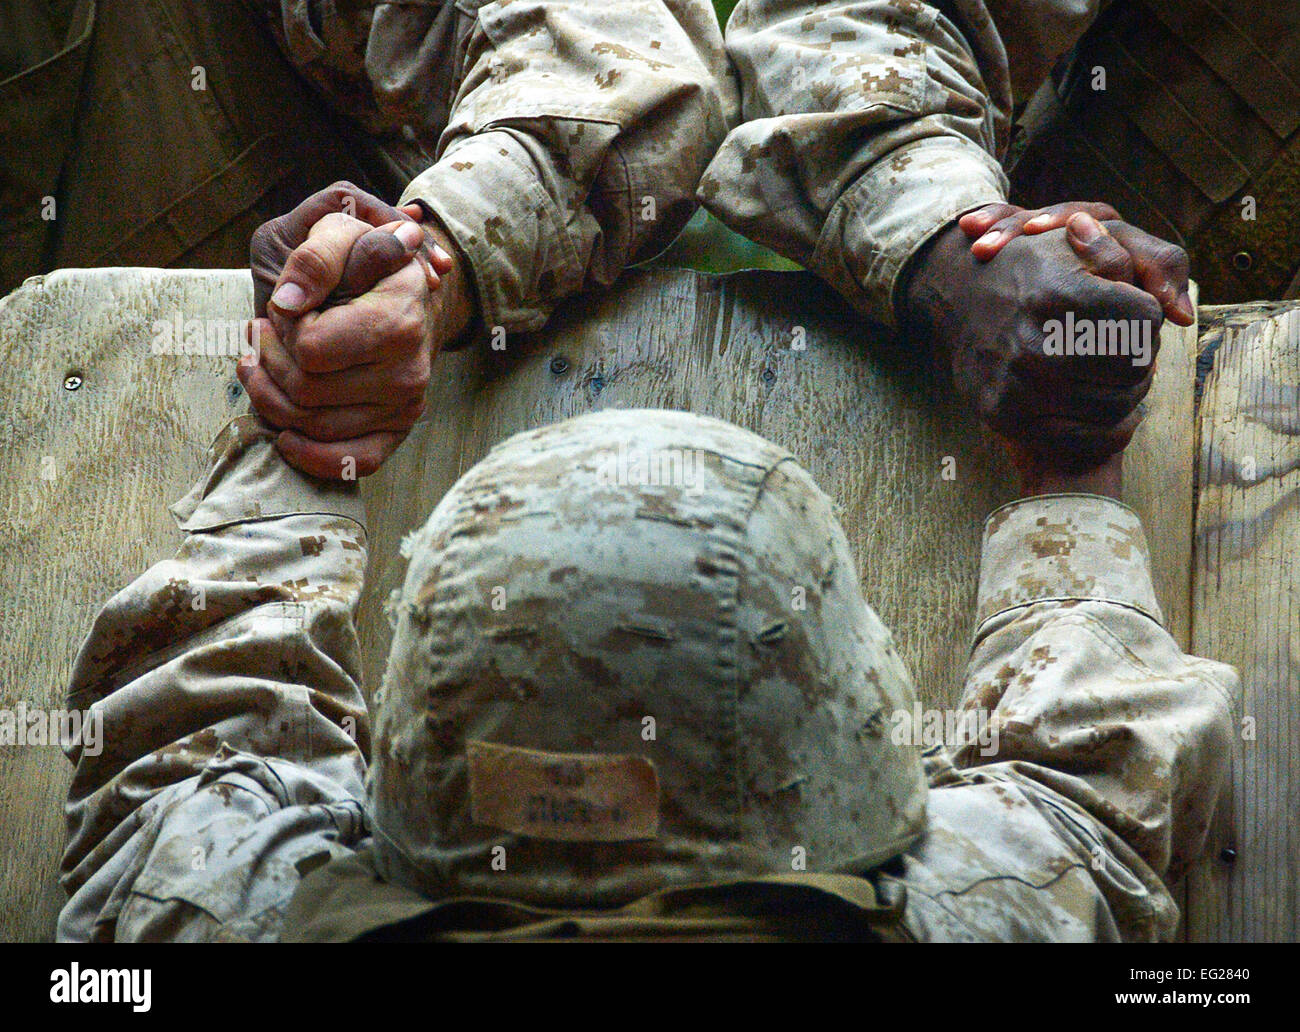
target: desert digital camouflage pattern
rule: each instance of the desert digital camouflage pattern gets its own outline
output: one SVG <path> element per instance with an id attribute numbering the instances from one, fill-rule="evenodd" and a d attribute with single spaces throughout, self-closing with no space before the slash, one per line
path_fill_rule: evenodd
<path id="1" fill-rule="evenodd" d="M 512 332 L 540 328 L 555 302 L 593 283 L 610 284 L 627 263 L 666 247 L 694 211 L 693 188 L 735 114 L 736 103 L 715 15 L 706 0 L 597 3 L 517 0 L 419 4 L 319 4 L 280 0 L 270 21 L 293 65 L 381 139 L 398 135 L 419 153 L 437 156 L 426 168 L 408 156 L 405 167 L 414 174 L 399 203 L 418 202 L 436 214 L 471 265 L 484 324 Z"/>
<path id="2" fill-rule="evenodd" d="M 810 0 L 741 0 L 729 21 L 725 40 L 741 84 L 743 122 L 729 134 L 704 176 L 698 194 L 709 209 L 734 228 L 821 275 L 862 312 L 885 325 L 895 324 L 894 287 L 906 260 L 937 231 L 965 212 L 1006 197 L 1007 181 L 1000 164 L 1009 143 L 1013 102 L 1028 99 L 1057 61 L 1080 38 L 1104 4 L 1103 0 L 992 0 L 817 2 Z"/>
<path id="3" fill-rule="evenodd" d="M 988 521 L 975 642 L 962 707 L 983 730 L 954 755 L 921 733 L 920 707 L 886 630 L 866 605 L 830 502 L 789 454 L 747 432 L 701 416 L 631 410 L 596 413 L 511 438 L 467 473 L 408 543 L 409 575 L 392 608 L 398 629 L 379 700 L 372 767 L 352 623 L 366 557 L 362 515 L 353 485 L 321 485 L 284 465 L 256 417 L 238 418 L 216 439 L 211 470 L 173 510 L 189 536 L 175 559 L 155 567 L 106 604 L 76 662 L 71 701 L 104 713 L 102 755 L 75 748 L 61 938 L 202 939 L 672 937 L 1086 940 L 1171 938 L 1178 912 L 1163 882 L 1199 851 L 1224 775 L 1235 675 L 1229 667 L 1183 655 L 1159 624 L 1139 521 L 1124 505 L 1091 496 L 1053 496 L 1012 503 Z"/>
<path id="4" fill-rule="evenodd" d="M 523 331 L 541 326 L 557 300 L 593 283 L 607 284 L 628 264 L 665 247 L 693 212 L 695 185 L 737 110 L 719 28 L 708 0 L 591 3 L 586 0 L 438 0 L 416 3 L 322 3 L 305 0 L 230 0 L 177 6 L 161 0 L 18 0 L 0 19 L 11 30 L 0 54 L 0 115 L 8 126 L 0 159 L 0 294 L 35 274 L 70 265 L 244 267 L 253 230 L 335 180 L 349 179 L 391 203 L 419 201 L 439 216 L 470 265 L 485 325 Z"/>
<path id="5" fill-rule="evenodd" d="M 848 545 L 827 498 L 786 451 L 731 425 L 683 413 L 615 409 L 518 435 L 499 446 L 448 493 L 415 539 L 382 695 L 378 702 L 369 798 L 380 874 L 432 896 L 488 895 L 541 906 L 612 906 L 665 887 L 790 872 L 793 859 L 821 871 L 865 870 L 904 850 L 923 831 L 925 786 L 917 746 L 891 742 L 886 715 L 913 705 L 913 687 L 887 631 L 863 601 Z M 645 757 L 657 771 L 658 786 L 623 802 L 624 809 L 650 811 L 658 830 L 633 829 L 602 842 L 598 809 L 584 826 L 544 821 L 519 835 L 502 834 L 493 812 L 473 813 L 484 787 L 466 777 L 467 751 L 476 741 L 561 754 Z M 520 783 L 520 796 L 537 792 L 521 775 L 496 773 Z M 492 849 L 505 849 L 506 870 L 493 870 Z"/>

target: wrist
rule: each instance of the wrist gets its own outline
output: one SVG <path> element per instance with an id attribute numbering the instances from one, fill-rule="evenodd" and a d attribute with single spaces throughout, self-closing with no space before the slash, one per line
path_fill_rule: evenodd
<path id="1" fill-rule="evenodd" d="M 1049 463 L 1014 444 L 1008 444 L 1008 451 L 1020 478 L 1020 493 L 1023 498 L 1037 495 L 1083 493 L 1097 495 L 1122 501 L 1122 452 L 1116 452 L 1099 465 L 1081 472 L 1069 472 Z"/>
<path id="2" fill-rule="evenodd" d="M 430 248 L 437 247 L 451 258 L 451 268 L 444 273 L 439 273 L 439 285 L 430 291 L 428 301 L 435 324 L 435 335 L 440 342 L 454 341 L 465 333 L 477 311 L 477 302 L 463 252 L 435 219 L 427 215 L 421 225 Z"/>
<path id="3" fill-rule="evenodd" d="M 964 240 L 964 235 L 954 220 L 935 233 L 908 259 L 899 277 L 895 308 L 899 328 L 908 342 L 923 345 L 937 356 L 947 353 L 945 327 L 956 313 L 948 289 L 954 281 L 953 257 L 955 252 L 954 234 Z"/>

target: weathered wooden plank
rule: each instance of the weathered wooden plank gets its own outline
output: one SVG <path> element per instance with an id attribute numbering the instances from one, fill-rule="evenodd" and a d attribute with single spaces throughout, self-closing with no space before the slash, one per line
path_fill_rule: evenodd
<path id="1" fill-rule="evenodd" d="M 164 505 L 184 492 L 195 476 L 214 430 L 244 402 L 230 359 L 152 355 L 154 319 L 224 317 L 238 319 L 252 304 L 247 274 L 186 272 L 136 273 L 62 272 L 29 284 L 0 302 L 0 343 L 8 363 L 0 388 L 0 607 L 6 629 L 0 652 L 0 707 L 61 708 L 75 652 L 99 606 L 138 573 L 174 550 L 181 537 Z M 50 938 L 62 895 L 55 882 L 64 833 L 62 809 L 71 770 L 56 746 L 0 749 L 0 939 Z M 82 377 L 79 390 L 66 390 L 65 377 Z"/>
<path id="2" fill-rule="evenodd" d="M 686 408 L 738 422 L 791 448 L 840 504 L 868 598 L 894 630 L 924 699 L 939 706 L 953 701 L 966 655 L 982 518 L 1015 490 L 996 452 L 958 405 L 929 386 L 923 372 L 873 358 L 869 333 L 827 290 L 808 277 L 774 273 L 715 278 L 662 270 L 629 275 L 616 290 L 567 307 L 542 335 L 510 341 L 505 353 L 463 352 L 438 359 L 427 416 L 390 463 L 364 486 L 371 515 L 372 567 L 359 621 L 369 685 L 381 678 L 389 635 L 380 604 L 402 578 L 399 538 L 418 525 L 456 477 L 496 442 L 515 431 L 604 406 Z M 0 650 L 0 705 L 59 706 L 76 648 L 102 602 L 146 566 L 170 554 L 180 537 L 163 507 L 186 489 L 200 470 L 203 450 L 224 419 L 244 405 L 229 359 L 151 355 L 154 319 L 247 318 L 250 299 L 247 273 L 96 270 L 59 272 L 0 301 L 0 340 L 12 361 L 0 389 L 3 513 L 0 529 L 0 602 L 11 630 Z M 62 840 L 61 802 L 68 782 L 66 764 L 54 749 L 0 750 L 0 929 L 2 939 L 48 938 L 61 898 L 53 877 Z M 1135 445 L 1127 479 L 1139 493 L 1160 570 L 1161 600 L 1175 625 L 1186 619 L 1184 507 L 1190 497 L 1190 465 L 1179 448 L 1190 440 L 1191 336 L 1166 338 L 1147 428 Z M 85 379 L 79 391 L 64 391 L 64 377 L 74 371 Z M 943 479 L 948 457 L 956 479 Z"/>
<path id="3" fill-rule="evenodd" d="M 1236 665 L 1244 681 L 1239 730 L 1232 756 L 1233 790 L 1212 832 L 1210 849 L 1191 875 L 1187 924 L 1192 938 L 1215 941 L 1295 941 L 1300 935 L 1300 781 L 1296 776 L 1300 719 L 1295 709 L 1300 683 L 1300 526 L 1295 513 L 1300 491 L 1300 308 L 1269 305 L 1210 312 L 1203 347 L 1214 363 L 1206 379 L 1200 411 L 1199 481 L 1193 574 L 1195 651 Z"/>
<path id="4" fill-rule="evenodd" d="M 1145 416 L 1124 455 L 1124 500 L 1142 516 L 1152 556 L 1153 580 L 1169 631 L 1185 650 L 1190 646 L 1192 633 L 1191 568 L 1195 467 L 1195 386 L 1197 353 L 1197 327 L 1181 328 L 1167 322 L 1163 328 L 1154 383 L 1144 403 Z M 1192 283 L 1192 300 L 1195 305 L 1197 288 Z"/>

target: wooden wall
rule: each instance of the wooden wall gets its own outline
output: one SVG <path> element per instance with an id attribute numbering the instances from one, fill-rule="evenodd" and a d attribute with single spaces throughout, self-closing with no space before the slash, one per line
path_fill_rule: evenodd
<path id="1" fill-rule="evenodd" d="M 1233 786 L 1204 858 L 1188 879 L 1187 923 L 1190 937 L 1208 941 L 1296 941 L 1300 934 L 1300 518 L 1300 306 L 1290 303 L 1203 310 L 1202 349 L 1210 366 L 1199 410 L 1198 494 L 1195 533 L 1193 650 L 1235 665 L 1243 680 L 1237 739 L 1232 756 Z"/>
<path id="2" fill-rule="evenodd" d="M 883 357 L 880 342 L 818 282 L 801 273 L 747 273 L 724 277 L 655 269 L 629 274 L 614 291 L 574 303 L 531 339 L 510 339 L 505 353 L 461 352 L 437 360 L 426 418 L 380 474 L 366 482 L 372 549 L 371 574 L 360 621 L 368 684 L 378 684 L 389 636 L 379 603 L 401 582 L 400 536 L 419 525 L 446 488 L 494 443 L 520 430 L 604 406 L 685 408 L 737 422 L 790 448 L 839 503 L 869 601 L 892 628 L 926 702 L 943 706 L 955 700 L 967 651 L 983 516 L 1014 493 L 1006 468 L 976 425 L 905 356 Z M 75 652 L 102 601 L 150 564 L 171 554 L 181 537 L 164 508 L 200 473 L 203 450 L 226 418 L 247 406 L 229 359 L 151 354 L 155 319 L 247 318 L 252 297 L 246 273 L 146 270 L 65 270 L 30 282 L 0 303 L 0 344 L 10 362 L 0 384 L 0 606 L 7 630 L 0 648 L 0 706 L 59 707 Z M 1180 641 L 1191 636 L 1195 333 L 1169 329 L 1163 340 L 1157 385 L 1126 466 L 1126 494 L 1147 521 L 1162 604 Z M 56 748 L 0 748 L 0 940 L 49 938 L 61 899 L 56 877 L 69 766 Z M 1192 932 L 1214 937 L 1226 910 L 1212 877 L 1198 871 Z M 1271 771 L 1270 794 L 1251 805 L 1270 807 L 1280 835 L 1294 835 L 1297 806 L 1279 812 L 1283 756 L 1258 753 L 1257 766 Z M 1240 886 L 1238 937 L 1262 928 L 1248 885 Z M 1294 880 L 1273 927 L 1295 928 Z M 1285 645 L 1293 625 L 1272 623 L 1273 633 Z M 65 389 L 70 374 L 82 378 L 79 390 Z"/>

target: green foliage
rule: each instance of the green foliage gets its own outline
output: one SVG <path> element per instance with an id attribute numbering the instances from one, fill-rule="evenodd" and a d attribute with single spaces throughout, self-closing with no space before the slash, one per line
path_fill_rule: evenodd
<path id="1" fill-rule="evenodd" d="M 801 267 L 770 250 L 734 232 L 702 208 L 695 214 L 669 249 L 649 263 L 656 266 L 691 269 L 705 273 L 720 274 L 752 269 L 762 269 L 784 271 L 799 271 Z"/>
<path id="2" fill-rule="evenodd" d="M 647 264 L 656 266 L 691 269 L 707 273 L 720 274 L 752 269 L 799 271 L 800 266 L 734 232 L 701 208 L 692 218 L 679 236 L 667 250 Z M 725 25 L 739 0 L 713 0 L 713 6 L 721 27 Z"/>
<path id="3" fill-rule="evenodd" d="M 724 27 L 732 12 L 739 0 L 713 0 L 713 5 L 720 25 Z"/>

